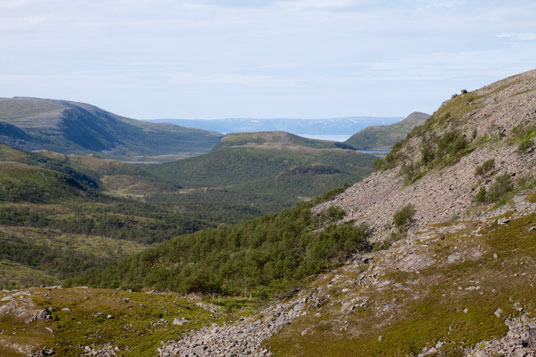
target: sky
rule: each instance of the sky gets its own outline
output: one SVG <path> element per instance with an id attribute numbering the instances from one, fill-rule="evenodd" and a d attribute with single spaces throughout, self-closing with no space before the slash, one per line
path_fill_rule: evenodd
<path id="1" fill-rule="evenodd" d="M 404 116 L 413 111 L 433 112 L 446 99 L 463 88 L 472 90 L 508 76 L 536 68 L 536 1 L 456 0 L 283 0 L 279 1 L 257 0 L 0 0 L 0 97 L 27 96 L 72 100 L 89 103 L 124 116 L 141 119 L 170 118 L 215 118 L 238 117 L 261 118 L 312 118 L 358 116 Z"/>

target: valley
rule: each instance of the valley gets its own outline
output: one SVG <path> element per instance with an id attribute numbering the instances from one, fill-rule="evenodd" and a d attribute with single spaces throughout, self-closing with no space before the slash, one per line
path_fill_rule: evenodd
<path id="1" fill-rule="evenodd" d="M 421 113 L 412 127 L 394 128 L 401 141 L 394 140 L 387 127 L 361 132 L 369 148 L 393 147 L 385 157 L 356 153 L 353 144 L 306 139 L 282 131 L 227 134 L 204 155 L 160 164 L 133 165 L 92 156 L 18 150 L 6 145 L 0 146 L 0 215 L 1 269 L 0 322 L 2 353 L 10 355 L 73 355 L 176 356 L 251 355 L 262 356 L 406 356 L 530 356 L 536 353 L 536 313 L 534 279 L 536 270 L 536 69 L 451 97 L 429 117 Z M 388 145 L 379 136 L 397 142 Z"/>

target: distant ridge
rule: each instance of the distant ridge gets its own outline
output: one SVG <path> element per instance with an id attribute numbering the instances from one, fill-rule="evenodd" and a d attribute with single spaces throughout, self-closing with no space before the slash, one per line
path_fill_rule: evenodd
<path id="1" fill-rule="evenodd" d="M 163 119 L 153 120 L 152 122 L 168 123 L 207 130 L 214 130 L 219 132 L 228 133 L 269 131 L 284 131 L 300 135 L 306 134 L 311 135 L 349 135 L 372 125 L 387 125 L 395 123 L 401 120 L 401 117 L 373 117 L 357 116 L 353 117 L 310 119 L 288 118 L 266 118 L 262 119 L 248 118 L 231 118 L 210 120 L 200 119 Z"/>
<path id="2" fill-rule="evenodd" d="M 406 135 L 415 127 L 423 124 L 431 116 L 427 114 L 419 112 L 413 112 L 400 122 L 385 126 L 371 126 L 364 129 L 355 134 L 346 141 L 345 143 L 357 149 L 364 150 L 390 150 L 395 143 L 405 138 Z"/>
<path id="3" fill-rule="evenodd" d="M 68 154 L 98 154 L 104 157 L 125 160 L 139 159 L 144 156 L 176 155 L 180 154 L 188 156 L 209 151 L 223 137 L 220 133 L 182 127 L 170 124 L 146 122 L 127 118 L 108 112 L 92 105 L 70 101 L 23 97 L 0 98 L 0 141 L 18 148 L 30 150 L 43 149 Z"/>

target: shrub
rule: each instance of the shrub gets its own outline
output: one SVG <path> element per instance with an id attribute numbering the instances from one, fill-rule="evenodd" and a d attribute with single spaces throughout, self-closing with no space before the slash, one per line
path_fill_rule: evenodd
<path id="1" fill-rule="evenodd" d="M 480 176 L 485 176 L 495 167 L 495 163 L 494 159 L 492 159 L 485 161 L 482 165 L 478 166 L 475 170 L 475 175 Z"/>
<path id="2" fill-rule="evenodd" d="M 485 203 L 487 198 L 487 192 L 485 188 L 486 187 L 481 187 L 479 191 L 476 195 L 475 197 L 475 201 L 482 203 Z"/>
<path id="3" fill-rule="evenodd" d="M 402 208 L 394 214 L 393 221 L 396 228 L 400 231 L 407 231 L 407 230 L 412 222 L 416 211 L 414 205 L 408 204 Z"/>
<path id="4" fill-rule="evenodd" d="M 526 138 L 519 143 L 518 148 L 518 152 L 520 153 L 524 153 L 534 146 L 534 142 L 532 139 Z"/>
<path id="5" fill-rule="evenodd" d="M 512 191 L 513 187 L 510 174 L 506 173 L 497 178 L 495 182 L 491 187 L 488 195 L 491 202 L 496 202 L 500 200 L 504 195 Z"/>

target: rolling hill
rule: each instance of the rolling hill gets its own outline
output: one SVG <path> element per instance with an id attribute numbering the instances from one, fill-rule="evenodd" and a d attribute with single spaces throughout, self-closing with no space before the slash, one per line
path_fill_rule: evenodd
<path id="1" fill-rule="evenodd" d="M 339 143 L 302 138 L 285 132 L 233 133 L 224 137 L 220 143 L 208 153 L 200 156 L 163 164 L 143 166 L 145 170 L 151 174 L 166 180 L 170 183 L 182 187 L 184 197 L 198 197 L 201 192 L 206 200 L 213 196 L 215 201 L 237 201 L 265 213 L 277 211 L 289 207 L 298 201 L 310 199 L 329 190 L 361 179 L 371 171 L 377 157 L 341 148 L 346 146 Z"/>
<path id="2" fill-rule="evenodd" d="M 430 117 L 428 114 L 417 112 L 413 112 L 401 121 L 397 123 L 385 126 L 370 126 L 360 131 L 353 135 L 347 140 L 344 143 L 353 147 L 359 150 L 377 150 L 379 151 L 390 150 L 394 144 L 404 139 L 409 132 L 415 127 L 423 124 Z"/>
<path id="3" fill-rule="evenodd" d="M 97 154 L 102 157 L 111 158 L 127 161 L 167 161 L 206 152 L 219 142 L 223 134 L 196 129 L 192 129 L 169 124 L 159 124 L 125 118 L 88 104 L 69 101 L 21 97 L 0 98 L 0 141 L 18 148 L 30 150 L 41 149 L 69 154 Z"/>

